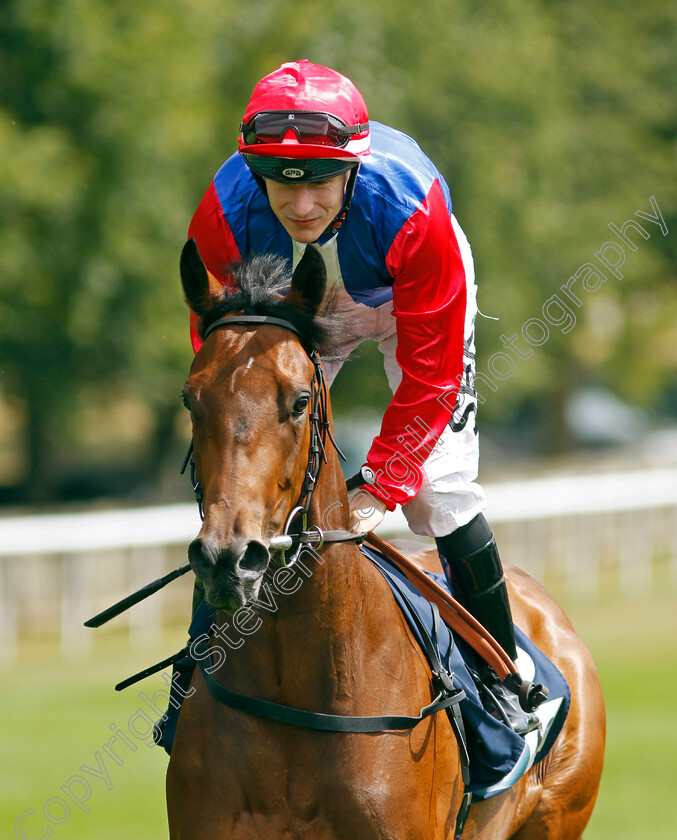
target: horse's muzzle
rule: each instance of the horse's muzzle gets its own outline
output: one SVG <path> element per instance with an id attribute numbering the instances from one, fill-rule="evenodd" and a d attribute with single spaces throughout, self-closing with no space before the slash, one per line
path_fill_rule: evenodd
<path id="1" fill-rule="evenodd" d="M 206 600 L 213 607 L 231 612 L 256 598 L 265 571 L 270 559 L 269 549 L 258 539 L 232 538 L 226 545 L 207 536 L 199 536 L 190 544 L 188 554 L 191 567 L 204 586 Z"/>

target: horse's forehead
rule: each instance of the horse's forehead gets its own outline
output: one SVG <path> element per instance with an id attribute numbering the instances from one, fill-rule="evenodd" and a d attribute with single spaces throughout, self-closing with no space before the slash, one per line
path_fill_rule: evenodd
<path id="1" fill-rule="evenodd" d="M 241 376 L 251 373 L 265 372 L 281 378 L 289 376 L 296 377 L 306 372 L 312 372 L 313 366 L 307 354 L 293 334 L 281 328 L 268 328 L 248 331 L 242 334 L 230 358 L 233 362 L 233 372 Z"/>
<path id="2" fill-rule="evenodd" d="M 194 360 L 201 363 L 191 371 L 191 376 L 197 376 L 205 385 L 210 381 L 214 383 L 229 383 L 229 390 L 238 390 L 248 383 L 254 384 L 275 381 L 281 384 L 288 380 L 295 380 L 313 374 L 313 364 L 292 333 L 287 335 L 281 330 L 269 329 L 265 330 L 247 330 L 241 333 L 226 331 L 219 335 L 212 356 Z"/>

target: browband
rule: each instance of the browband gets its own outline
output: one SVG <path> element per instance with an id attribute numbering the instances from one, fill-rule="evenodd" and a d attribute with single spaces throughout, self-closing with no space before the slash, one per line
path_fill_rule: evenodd
<path id="1" fill-rule="evenodd" d="M 225 316 L 214 321 L 204 332 L 204 339 L 206 339 L 212 332 L 221 327 L 231 324 L 270 324 L 287 329 L 298 335 L 300 335 L 296 328 L 290 321 L 272 316 L 254 315 L 235 315 L 233 316 Z"/>

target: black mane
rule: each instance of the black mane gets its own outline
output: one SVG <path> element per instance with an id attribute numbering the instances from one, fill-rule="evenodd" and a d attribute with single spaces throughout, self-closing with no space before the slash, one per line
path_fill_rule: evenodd
<path id="1" fill-rule="evenodd" d="M 343 358 L 338 351 L 346 337 L 348 324 L 337 308 L 335 295 L 330 292 L 320 311 L 314 315 L 293 306 L 284 299 L 291 287 L 291 275 L 289 262 L 282 258 L 269 255 L 251 257 L 229 266 L 228 273 L 233 279 L 233 285 L 226 286 L 214 306 L 201 316 L 197 326 L 199 335 L 203 338 L 210 325 L 220 318 L 235 313 L 249 315 L 273 316 L 287 320 L 294 326 L 306 351 L 317 350 L 324 358 Z"/>

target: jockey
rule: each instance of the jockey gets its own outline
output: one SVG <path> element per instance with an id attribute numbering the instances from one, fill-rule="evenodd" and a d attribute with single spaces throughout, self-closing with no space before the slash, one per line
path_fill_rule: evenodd
<path id="1" fill-rule="evenodd" d="M 413 532 L 435 538 L 444 569 L 457 598 L 494 636 L 514 661 L 517 657 L 511 612 L 497 544 L 484 516 L 485 496 L 477 482 L 478 439 L 475 427 L 474 328 L 477 301 L 471 247 L 453 213 L 450 192 L 441 174 L 408 135 L 369 120 L 364 100 L 350 80 L 333 70 L 303 60 L 284 64 L 256 85 L 240 125 L 239 150 L 218 171 L 194 214 L 189 230 L 211 274 L 228 284 L 227 265 L 255 252 L 284 256 L 295 268 L 307 245 L 313 243 L 324 257 L 329 285 L 335 287 L 354 326 L 345 354 L 366 338 L 378 342 L 393 395 L 359 476 L 348 482 L 353 528 L 361 532 L 375 529 L 387 511 L 400 504 Z M 515 730 L 523 734 L 538 725 L 535 715 L 522 709 L 516 694 L 488 670 L 480 675 Z M 195 352 L 201 347 L 193 316 L 191 335 Z M 325 364 L 328 381 L 334 380 L 339 364 Z"/>

